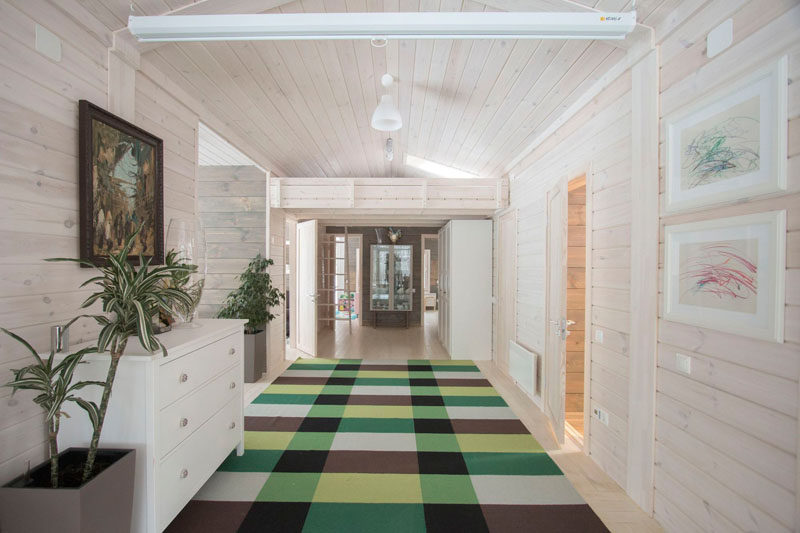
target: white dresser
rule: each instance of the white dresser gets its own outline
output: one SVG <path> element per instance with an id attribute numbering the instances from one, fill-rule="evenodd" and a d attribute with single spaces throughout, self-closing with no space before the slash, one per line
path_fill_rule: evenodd
<path id="1" fill-rule="evenodd" d="M 137 532 L 161 532 L 202 486 L 235 447 L 240 456 L 243 452 L 243 327 L 246 321 L 201 319 L 199 327 L 177 329 L 158 336 L 169 352 L 166 358 L 159 352 L 149 355 L 133 337 L 120 363 L 101 438 L 101 447 L 137 449 L 132 531 Z M 84 412 L 70 404 L 68 411 L 72 418 L 63 420 L 59 441 L 62 450 L 70 446 L 87 446 L 91 435 L 91 426 Z M 88 355 L 76 374 L 76 379 L 105 380 L 109 359 L 107 354 Z M 101 392 L 99 387 L 82 389 L 81 396 L 99 403 Z"/>

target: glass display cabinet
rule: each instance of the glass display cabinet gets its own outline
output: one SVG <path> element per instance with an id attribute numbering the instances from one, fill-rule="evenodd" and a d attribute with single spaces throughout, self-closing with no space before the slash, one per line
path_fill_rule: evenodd
<path id="1" fill-rule="evenodd" d="M 376 244 L 371 246 L 370 275 L 370 311 L 411 311 L 413 307 L 413 251 L 411 245 Z"/>

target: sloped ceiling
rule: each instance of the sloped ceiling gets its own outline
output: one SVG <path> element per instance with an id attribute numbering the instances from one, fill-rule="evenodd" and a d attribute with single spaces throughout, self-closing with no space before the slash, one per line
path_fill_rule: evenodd
<path id="1" fill-rule="evenodd" d="M 282 41 L 174 43 L 159 46 L 143 55 L 190 93 L 196 95 L 291 176 L 423 176 L 403 163 L 406 152 L 487 177 L 500 177 L 505 164 L 625 54 L 624 48 L 600 41 L 512 40 L 393 40 L 384 48 L 373 48 L 368 41 Z M 136 14 L 251 12 L 301 12 L 555 10 L 629 10 L 626 0 L 541 0 L 529 1 L 507 0 L 298 0 L 290 2 L 256 0 L 134 0 Z M 383 158 L 383 147 L 388 134 L 370 129 L 370 117 L 384 89 L 379 78 L 387 71 L 397 79 L 390 91 L 403 116 L 403 129 L 393 133 L 395 158 L 391 164 Z M 124 29 L 131 5 L 127 0 L 79 0 L 113 30 Z M 675 4 L 675 0 L 645 0 L 638 3 L 639 20 L 664 12 L 663 4 Z"/>

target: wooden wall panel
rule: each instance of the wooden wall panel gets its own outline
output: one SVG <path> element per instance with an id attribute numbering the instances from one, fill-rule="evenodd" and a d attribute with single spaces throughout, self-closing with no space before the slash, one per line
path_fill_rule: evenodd
<path id="1" fill-rule="evenodd" d="M 790 225 L 787 237 L 786 343 L 778 344 L 660 320 L 656 408 L 655 516 L 669 531 L 723 530 L 797 531 L 797 521 L 798 364 L 800 360 L 798 337 L 789 332 L 800 330 L 793 281 L 800 271 L 800 265 L 788 258 L 800 248 L 791 238 L 798 231 Z M 797 52 L 800 39 L 797 33 L 787 33 L 782 29 L 800 24 L 800 11 L 795 2 L 772 2 L 752 0 L 718 4 L 722 9 L 702 9 L 692 22 L 665 39 L 662 45 L 661 87 L 662 117 L 745 73 L 789 54 L 790 80 L 800 75 L 800 59 Z M 703 209 L 693 213 L 661 216 L 661 252 L 663 261 L 663 225 L 786 208 L 791 220 L 800 215 L 800 194 L 791 184 L 788 193 L 771 199 L 749 198 L 734 206 Z M 704 54 L 706 32 L 730 16 L 734 19 L 734 45 L 710 61 Z M 795 162 L 800 153 L 789 141 L 789 184 L 800 178 Z M 675 364 L 677 352 L 692 357 L 691 375 L 680 372 Z M 790 104 L 789 132 L 800 126 L 800 110 Z M 662 191 L 664 138 L 661 133 Z"/>

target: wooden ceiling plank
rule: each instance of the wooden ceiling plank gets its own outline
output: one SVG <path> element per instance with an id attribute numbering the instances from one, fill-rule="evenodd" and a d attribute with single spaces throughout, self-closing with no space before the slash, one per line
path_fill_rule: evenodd
<path id="1" fill-rule="evenodd" d="M 532 129 L 529 120 L 538 113 L 547 113 L 547 110 L 557 106 L 560 99 L 571 92 L 570 87 L 578 83 L 594 70 L 597 64 L 610 53 L 609 46 L 593 47 L 592 42 L 580 41 L 570 41 L 540 79 L 542 83 L 540 90 L 530 100 L 526 97 L 512 115 L 499 130 L 493 139 L 485 138 L 483 143 L 479 142 L 477 150 L 470 155 L 469 164 L 472 168 L 481 169 L 494 150 L 499 150 L 508 144 L 515 145 L 522 138 L 527 137 Z"/>
<path id="2" fill-rule="evenodd" d="M 493 117 L 523 73 L 527 64 L 535 55 L 536 50 L 543 45 L 542 41 L 522 40 L 509 42 L 511 49 L 507 59 L 501 69 L 496 75 L 494 81 L 489 89 L 483 88 L 482 94 L 476 95 L 480 105 L 469 109 L 462 119 L 462 141 L 457 136 L 458 152 L 450 160 L 458 161 L 463 164 L 474 149 L 478 140 Z"/>
<path id="3" fill-rule="evenodd" d="M 395 77 L 395 82 L 390 89 L 390 93 L 392 96 L 396 106 L 400 109 L 399 89 L 400 55 L 400 51 L 399 40 L 394 39 L 389 41 L 385 49 L 386 55 L 386 71 Z M 403 163 L 404 152 L 401 148 L 396 132 L 392 132 L 391 137 L 393 140 L 393 160 L 390 162 L 388 175 L 393 176 L 399 176 Z M 382 9 L 386 12 L 399 12 L 399 0 L 384 0 Z"/>
<path id="4" fill-rule="evenodd" d="M 411 110 L 411 102 L 413 90 L 414 65 L 416 54 L 417 40 L 398 40 L 399 56 L 399 65 L 397 85 L 398 95 L 398 107 L 404 122 L 404 126 L 407 126 L 410 116 Z M 401 170 L 395 175 L 408 176 L 408 168 L 405 164 L 405 157 L 408 152 L 408 145 L 409 131 L 408 127 L 403 127 L 399 132 L 394 132 L 396 141 L 398 140 L 399 149 L 395 149 L 395 159 L 399 160 L 398 165 Z M 419 10 L 419 0 L 399 0 L 399 12 L 411 12 Z"/>
<path id="5" fill-rule="evenodd" d="M 383 87 L 381 81 L 382 75 L 389 72 L 387 62 L 387 54 L 388 42 L 386 47 L 370 47 L 372 58 L 372 65 L 373 71 L 372 82 L 375 88 L 376 104 L 383 94 L 391 94 L 396 107 L 397 102 L 392 91 L 397 87 L 393 85 L 389 90 Z M 384 149 L 386 141 L 394 132 L 379 132 L 376 130 L 372 130 L 374 139 L 377 145 L 377 151 L 376 155 L 379 159 L 379 166 L 382 175 L 391 175 L 391 163 L 385 157 Z M 384 12 L 384 7 L 383 0 L 367 0 L 366 5 L 366 12 Z"/>
<path id="6" fill-rule="evenodd" d="M 285 154 L 297 159 L 299 154 L 295 154 L 297 146 L 310 140 L 306 129 L 286 112 L 290 105 L 282 99 L 282 94 L 277 88 L 267 69 L 263 68 L 260 59 L 250 43 L 226 43 L 225 46 L 214 47 L 214 55 L 232 79 L 251 100 L 251 108 L 257 109 L 265 118 L 264 124 L 269 124 L 263 134 L 271 138 L 277 138 L 275 142 Z M 317 157 L 304 158 L 319 172 L 321 168 L 317 162 Z"/>
<path id="7" fill-rule="evenodd" d="M 264 144 L 265 136 L 259 135 L 258 128 L 247 120 L 242 120 L 238 113 L 233 113 L 237 108 L 236 104 L 217 88 L 206 75 L 196 68 L 186 68 L 191 66 L 192 62 L 178 47 L 170 46 L 160 50 L 148 58 L 156 68 L 161 69 L 188 93 L 201 95 L 202 105 L 210 112 L 222 120 L 242 138 L 251 140 L 259 149 L 287 171 L 294 173 L 300 170 L 287 162 L 287 158 L 275 157 L 275 148 Z"/>
<path id="8" fill-rule="evenodd" d="M 482 171 L 498 175 L 502 174 L 502 167 L 526 146 L 553 121 L 559 117 L 611 68 L 624 58 L 625 52 L 617 48 L 596 46 L 600 43 L 595 42 L 589 49 L 598 48 L 592 58 L 585 54 L 586 59 L 584 65 L 579 62 L 574 63 L 575 75 L 571 78 L 569 73 L 562 78 L 564 88 L 554 87 L 552 105 L 544 101 L 523 123 L 525 127 L 515 132 L 513 140 L 504 145 L 501 149 L 487 151 L 476 165 L 482 164 Z M 587 75 L 583 74 L 587 71 L 591 72 Z M 585 69 L 581 74 L 579 69 Z M 526 134 L 528 127 L 530 131 Z"/>

